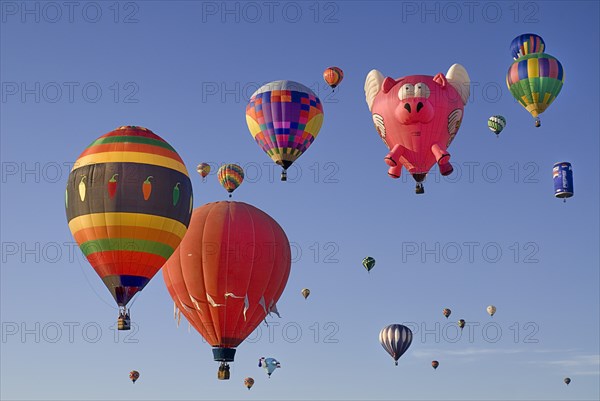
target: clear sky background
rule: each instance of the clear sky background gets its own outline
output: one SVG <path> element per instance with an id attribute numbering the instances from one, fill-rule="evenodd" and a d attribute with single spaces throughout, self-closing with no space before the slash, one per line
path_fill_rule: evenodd
<path id="1" fill-rule="evenodd" d="M 597 400 L 600 396 L 599 337 L 599 48 L 599 6 L 597 1 L 467 2 L 230 2 L 172 1 L 23 2 L 1 1 L 1 243 L 1 398 L 30 400 L 165 399 L 361 399 Z M 116 311 L 108 291 L 75 247 L 64 214 L 64 191 L 71 164 L 91 141 L 121 125 L 147 126 L 175 147 L 191 172 L 195 206 L 228 198 L 213 172 L 203 184 L 194 169 L 199 162 L 238 162 L 248 176 L 233 198 L 257 206 L 279 221 L 292 243 L 294 257 L 290 279 L 278 306 L 283 318 L 271 317 L 238 350 L 229 381 L 218 381 L 210 347 L 184 320 L 177 329 L 171 301 L 160 272 L 138 297 L 131 312 L 137 329 L 115 338 Z M 454 62 L 466 66 L 473 87 L 461 129 L 451 147 L 455 175 L 443 179 L 433 168 L 423 196 L 415 196 L 412 178 L 389 179 L 383 158 L 387 151 L 375 130 L 362 92 L 365 76 L 373 67 L 390 76 L 445 73 Z M 249 97 L 261 84 L 278 79 L 296 80 L 312 88 L 323 101 L 325 120 L 317 140 L 289 171 L 289 182 L 279 182 L 279 171 L 248 134 L 244 114 Z M 531 116 L 510 96 L 504 77 L 512 61 L 509 45 L 514 36 L 531 31 L 544 37 L 547 52 L 562 61 L 566 76 L 564 88 L 535 129 Z M 378 343 L 379 329 L 390 323 L 405 323 L 414 329 L 414 342 L 397 367 Z M 560 160 L 573 163 L 575 195 L 565 203 L 553 197 L 552 165 Z M 333 94 L 323 81 L 322 71 L 333 64 L 345 70 L 344 82 Z M 257 363 L 260 356 L 275 356 L 283 365 L 269 380 Z M 489 115 L 503 114 L 509 122 L 498 140 L 486 127 Z M 378 262 L 369 275 L 360 263 L 369 254 Z M 141 379 L 133 386 L 127 376 L 132 368 L 141 371 Z M 456 320 L 468 321 L 462 336 L 457 337 Z M 257 381 L 250 392 L 242 384 L 246 375 Z M 484 308 L 496 304 L 498 312 L 490 319 Z M 307 301 L 299 293 L 304 286 L 313 291 Z M 447 321 L 441 314 L 445 306 L 454 311 Z M 435 372 L 430 366 L 433 358 L 441 363 Z"/>

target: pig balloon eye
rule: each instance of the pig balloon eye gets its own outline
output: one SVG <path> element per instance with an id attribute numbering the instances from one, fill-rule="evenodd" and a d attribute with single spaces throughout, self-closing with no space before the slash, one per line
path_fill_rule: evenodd
<path id="1" fill-rule="evenodd" d="M 415 86 L 414 96 L 417 97 L 429 98 L 430 94 L 430 90 L 428 86 L 424 83 L 417 83 Z"/>
<path id="2" fill-rule="evenodd" d="M 404 84 L 400 89 L 398 93 L 399 100 L 403 100 L 414 97 L 415 89 L 415 87 L 411 84 Z"/>

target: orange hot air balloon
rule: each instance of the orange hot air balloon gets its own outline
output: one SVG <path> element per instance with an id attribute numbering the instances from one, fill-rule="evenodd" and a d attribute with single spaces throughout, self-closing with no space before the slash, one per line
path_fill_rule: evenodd
<path id="1" fill-rule="evenodd" d="M 343 79 L 344 75 L 342 70 L 338 67 L 333 66 L 326 69 L 323 73 L 323 77 L 326 83 L 333 89 L 334 89 L 340 84 Z"/>
<path id="2" fill-rule="evenodd" d="M 221 362 L 221 368 L 228 370 L 228 363 L 233 361 L 237 346 L 261 323 L 269 312 L 277 313 L 276 303 L 284 289 L 290 273 L 291 261 L 291 250 L 286 234 L 276 221 L 264 212 L 254 206 L 240 202 L 222 202 L 208 203 L 194 210 L 188 232 L 177 249 L 162 269 L 166 286 L 176 305 L 190 323 L 206 340 L 213 348 L 214 361 Z M 227 375 L 220 375 L 219 379 L 228 379 Z"/>
<path id="3" fill-rule="evenodd" d="M 439 362 L 437 360 L 433 360 L 431 363 L 432 367 L 435 369 L 437 369 L 439 365 Z"/>

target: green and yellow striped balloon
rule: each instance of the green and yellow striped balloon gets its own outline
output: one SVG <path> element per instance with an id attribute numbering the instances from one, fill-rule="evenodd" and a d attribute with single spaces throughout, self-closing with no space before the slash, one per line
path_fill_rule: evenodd
<path id="1" fill-rule="evenodd" d="M 220 183 L 227 191 L 231 195 L 240 186 L 243 181 L 244 177 L 244 173 L 243 168 L 236 164 L 225 164 L 219 168 L 217 175 L 218 179 Z"/>
<path id="2" fill-rule="evenodd" d="M 88 146 L 76 161 L 68 179 L 65 204 L 68 223 L 72 234 L 90 263 L 110 291 L 119 306 L 124 307 L 137 292 L 141 291 L 176 249 L 187 230 L 191 216 L 192 188 L 186 167 L 176 151 L 168 143 L 148 129 L 135 126 L 123 126 L 97 139 Z"/>

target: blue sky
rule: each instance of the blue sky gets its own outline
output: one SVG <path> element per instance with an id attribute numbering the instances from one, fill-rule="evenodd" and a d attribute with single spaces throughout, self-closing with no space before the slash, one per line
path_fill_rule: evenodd
<path id="1" fill-rule="evenodd" d="M 1 242 L 1 398 L 6 399 L 357 399 L 475 399 L 590 400 L 599 398 L 599 194 L 598 167 L 599 97 L 598 2 L 466 2 L 239 2 L 161 1 L 48 3 L 1 1 Z M 292 243 L 293 263 L 289 283 L 278 305 L 283 318 L 272 318 L 239 347 L 229 383 L 218 381 L 210 347 L 183 321 L 178 329 L 173 320 L 172 303 L 159 272 L 132 306 L 137 330 L 115 339 L 114 322 L 116 315 L 109 292 L 74 246 L 65 218 L 63 198 L 70 165 L 93 139 L 121 125 L 147 126 L 177 149 L 191 172 L 196 207 L 228 197 L 212 173 L 204 184 L 194 171 L 198 162 L 236 162 L 246 169 L 247 178 L 233 198 L 257 206 L 279 221 Z M 373 67 L 394 78 L 406 75 L 445 73 L 454 62 L 464 65 L 470 75 L 472 92 L 460 131 L 450 149 L 456 173 L 444 179 L 433 169 L 423 196 L 415 196 L 413 179 L 390 180 L 383 158 L 387 152 L 373 126 L 363 93 L 364 78 Z M 278 79 L 296 80 L 312 88 L 322 100 L 326 119 L 314 145 L 290 169 L 288 183 L 279 182 L 279 171 L 251 138 L 243 115 L 248 98 L 261 84 Z M 505 85 L 505 74 L 511 63 L 510 40 L 527 31 L 543 36 L 547 52 L 560 60 L 565 70 L 565 86 L 536 129 L 529 114 L 515 102 Z M 389 323 L 405 323 L 416 330 L 413 343 L 396 368 L 377 340 L 379 330 Z M 565 203 L 552 196 L 552 165 L 560 160 L 572 162 L 576 195 Z M 334 94 L 321 79 L 322 71 L 331 64 L 342 68 L 346 77 Z M 503 114 L 509 122 L 498 140 L 486 127 L 489 115 Z M 273 356 L 283 364 L 270 379 L 256 364 L 260 356 Z M 369 275 L 360 264 L 368 254 L 378 262 Z M 141 379 L 133 386 L 126 376 L 132 368 L 141 371 Z M 461 317 L 469 323 L 458 339 L 455 323 Z M 247 375 L 257 380 L 250 392 L 241 385 Z M 490 319 L 484 308 L 495 304 L 499 311 Z M 440 313 L 445 306 L 454 311 L 448 321 Z M 312 294 L 305 302 L 299 291 L 310 287 Z M 429 365 L 434 358 L 441 362 L 436 372 Z M 568 388 L 562 381 L 566 375 L 573 379 Z"/>

